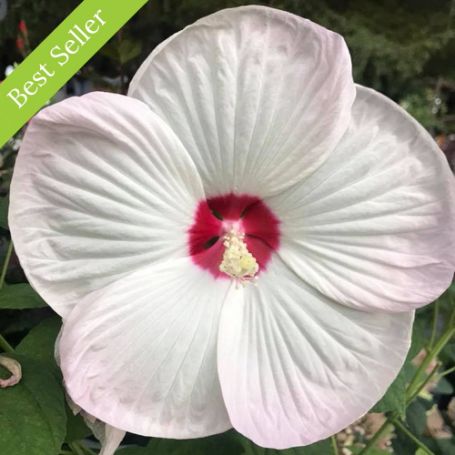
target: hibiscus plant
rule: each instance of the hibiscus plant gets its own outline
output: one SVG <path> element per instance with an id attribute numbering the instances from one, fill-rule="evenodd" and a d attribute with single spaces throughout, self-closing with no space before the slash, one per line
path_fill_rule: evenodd
<path id="1" fill-rule="evenodd" d="M 343 37 L 309 20 L 280 10 L 255 5 L 222 10 L 195 22 L 157 46 L 135 74 L 126 96 L 101 91 L 67 99 L 43 109 L 28 125 L 16 159 L 9 194 L 9 241 L 0 278 L 0 308 L 11 311 L 33 307 L 50 315 L 17 344 L 0 335 L 0 365 L 0 449 L 9 455 L 93 454 L 99 447 L 101 455 L 212 454 L 387 454 L 447 454 L 454 448 L 453 437 L 434 439 L 428 425 L 413 422 L 408 410 L 421 406 L 420 416 L 433 412 L 431 391 L 446 386 L 453 367 L 442 368 L 454 354 L 455 314 L 452 283 L 455 266 L 455 182 L 446 159 L 429 133 L 398 104 L 353 80 L 350 54 Z M 6 278 L 13 268 L 28 279 Z"/>

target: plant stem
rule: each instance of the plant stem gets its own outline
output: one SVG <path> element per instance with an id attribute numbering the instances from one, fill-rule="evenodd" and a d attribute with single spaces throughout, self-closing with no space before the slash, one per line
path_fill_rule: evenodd
<path id="1" fill-rule="evenodd" d="M 432 361 L 439 353 L 450 340 L 455 332 L 455 327 L 453 327 L 449 324 L 447 328 L 436 343 L 433 349 L 429 351 L 417 370 L 407 389 L 407 400 L 408 402 L 410 397 L 414 396 L 416 391 L 419 387 L 420 378 Z"/>
<path id="2" fill-rule="evenodd" d="M 432 325 L 432 329 L 431 336 L 428 348 L 430 350 L 433 348 L 437 330 L 438 319 L 439 313 L 439 299 L 437 299 L 434 304 L 433 320 Z"/>
<path id="3" fill-rule="evenodd" d="M 365 455 L 370 449 L 374 447 L 377 442 L 390 431 L 393 425 L 391 423 L 389 418 L 386 419 L 386 420 L 380 428 L 373 436 L 368 442 L 364 448 L 360 451 L 358 455 Z"/>
<path id="4" fill-rule="evenodd" d="M 2 335 L 0 333 L 0 348 L 2 348 L 4 352 L 9 353 L 13 353 L 15 352 L 14 349 Z"/>
<path id="5" fill-rule="evenodd" d="M 394 424 L 410 439 L 420 448 L 428 455 L 435 455 L 432 451 L 413 434 L 399 419 L 395 419 L 397 420 L 394 420 Z"/>
<path id="6" fill-rule="evenodd" d="M 455 334 L 455 310 L 454 310 L 444 331 L 435 344 L 436 331 L 436 327 L 439 309 L 435 309 L 435 313 L 433 323 L 433 327 L 432 338 L 426 355 L 407 387 L 406 394 L 406 407 L 417 397 L 420 392 L 436 374 L 439 364 L 435 366 L 429 375 L 428 374 L 422 382 L 421 378 L 432 361 L 436 357 Z M 404 426 L 398 418 L 398 413 L 394 412 L 388 416 L 386 420 L 380 428 L 367 443 L 365 447 L 360 451 L 358 455 L 366 455 L 372 447 L 373 448 L 380 438 L 388 433 L 394 424 L 398 427 L 423 450 L 429 455 L 435 455 L 425 445 Z M 455 371 L 455 366 L 442 373 L 441 377 Z"/>
<path id="7" fill-rule="evenodd" d="M 337 442 L 335 436 L 332 436 L 331 439 L 331 441 L 333 452 L 334 455 L 339 455 L 338 447 Z"/>
<path id="8" fill-rule="evenodd" d="M 451 315 L 448 325 L 449 327 L 453 327 L 455 324 L 455 310 L 454 310 Z M 454 306 L 454 300 L 451 296 L 450 299 L 452 306 Z"/>
<path id="9" fill-rule="evenodd" d="M 10 240 L 7 250 L 2 269 L 0 276 L 0 289 L 3 287 L 5 279 L 6 274 L 12 253 L 13 249 L 13 244 Z M 14 353 L 14 349 L 0 333 L 0 346 L 5 352 L 10 353 Z"/>
<path id="10" fill-rule="evenodd" d="M 13 249 L 13 243 L 14 242 L 10 241 L 8 247 L 3 265 L 0 277 L 0 289 L 3 287 L 8 267 L 12 253 Z"/>
<path id="11" fill-rule="evenodd" d="M 436 375 L 438 369 L 440 365 L 437 363 L 431 372 L 419 386 L 418 386 L 413 394 L 407 398 L 406 402 L 406 406 L 407 406 L 419 395 L 422 390 Z"/>
<path id="12" fill-rule="evenodd" d="M 453 367 L 452 367 L 444 371 L 438 375 L 439 378 L 443 377 L 455 371 L 455 366 Z"/>

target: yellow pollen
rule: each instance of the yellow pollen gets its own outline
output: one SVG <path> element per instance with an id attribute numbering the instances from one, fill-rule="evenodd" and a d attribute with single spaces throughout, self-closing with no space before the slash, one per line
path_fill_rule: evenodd
<path id="1" fill-rule="evenodd" d="M 218 269 L 243 284 L 247 284 L 249 282 L 255 281 L 259 266 L 254 256 L 250 253 L 244 240 L 244 234 L 236 231 L 233 229 L 225 235 L 223 244 L 225 248 L 222 261 Z"/>

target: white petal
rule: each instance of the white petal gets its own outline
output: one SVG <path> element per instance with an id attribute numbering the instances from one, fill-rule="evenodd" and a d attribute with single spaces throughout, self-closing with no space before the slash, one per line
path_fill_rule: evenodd
<path id="1" fill-rule="evenodd" d="M 379 400 L 401 368 L 410 344 L 413 312 L 394 314 L 358 311 L 336 303 L 318 293 L 304 283 L 276 257 L 266 274 L 260 276 L 257 287 L 249 286 L 237 291 L 237 298 L 228 300 L 222 310 L 218 348 L 218 367 L 223 394 L 232 425 L 239 431 L 260 446 L 279 449 L 310 444 L 340 431 L 365 413 Z"/>
<path id="2" fill-rule="evenodd" d="M 74 415 L 80 414 L 86 424 L 90 429 L 95 437 L 101 442 L 101 450 L 99 455 L 113 455 L 121 443 L 126 433 L 125 431 L 119 429 L 106 424 L 88 413 L 75 403 L 66 392 L 65 396 L 68 406 Z M 57 365 L 60 367 L 60 355 L 59 346 L 62 333 L 62 329 L 61 328 L 57 336 L 54 347 L 54 354 Z"/>
<path id="3" fill-rule="evenodd" d="M 333 299 L 356 308 L 391 311 L 406 311 L 429 303 L 439 296 L 451 283 L 455 265 L 455 203 L 454 180 L 444 156 L 428 133 L 400 107 L 378 92 L 358 86 L 351 127 L 330 157 L 317 172 L 288 192 L 266 201 L 282 222 L 282 241 L 280 255 L 302 279 Z"/>
<path id="4" fill-rule="evenodd" d="M 95 417 L 117 428 L 146 436 L 177 438 L 194 438 L 222 432 L 231 427 L 222 398 L 216 367 L 216 346 L 219 316 L 223 300 L 230 287 L 228 279 L 215 281 L 211 275 L 195 266 L 184 258 L 146 267 L 87 297 L 76 306 L 65 322 L 60 343 L 61 365 L 67 390 L 76 404 Z"/>
<path id="5" fill-rule="evenodd" d="M 125 436 L 126 432 L 118 429 L 109 425 L 105 425 L 104 428 L 105 433 L 104 435 L 104 439 L 102 442 L 102 448 L 99 455 L 114 455 L 114 454 Z"/>
<path id="6" fill-rule="evenodd" d="M 317 168 L 338 141 L 348 126 L 351 106 L 355 95 L 349 52 L 342 37 L 309 21 L 286 12 L 260 6 L 247 6 L 220 11 L 202 19 L 170 38 L 152 53 L 139 70 L 131 84 L 129 94 L 144 101 L 172 127 L 191 155 L 201 175 L 208 195 L 234 191 L 264 196 L 277 192 L 299 180 Z"/>
<path id="7" fill-rule="evenodd" d="M 144 104 L 131 98 L 107 93 L 93 93 L 80 98 L 72 98 L 44 110 L 34 119 L 29 127 L 16 164 L 11 189 L 10 225 L 15 246 L 22 265 L 32 285 L 60 315 L 65 316 L 74 304 L 90 291 L 100 288 L 119 277 L 155 260 L 186 254 L 186 232 L 191 223 L 197 201 L 203 197 L 202 185 L 192 162 L 173 132 Z"/>

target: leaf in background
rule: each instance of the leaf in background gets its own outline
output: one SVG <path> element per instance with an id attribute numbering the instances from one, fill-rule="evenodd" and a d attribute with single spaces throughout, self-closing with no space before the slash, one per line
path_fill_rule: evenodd
<path id="1" fill-rule="evenodd" d="M 419 311 L 416 314 L 413 329 L 411 346 L 407 357 L 407 362 L 413 359 L 424 347 L 426 342 L 428 342 L 428 338 L 426 334 L 426 330 L 432 325 L 433 310 L 424 313 Z"/>
<path id="2" fill-rule="evenodd" d="M 412 433 L 418 437 L 422 435 L 425 429 L 427 421 L 426 410 L 427 410 L 422 399 L 418 398 L 411 403 L 407 409 L 406 414 L 406 424 L 409 428 Z"/>
<path id="3" fill-rule="evenodd" d="M 368 450 L 368 455 L 388 455 L 392 454 L 389 451 L 380 449 L 375 447 L 372 447 L 372 448 Z M 354 446 L 348 447 L 346 448 L 353 454 L 351 455 L 356 455 L 360 453 L 363 449 L 364 448 Z"/>
<path id="4" fill-rule="evenodd" d="M 150 451 L 146 448 L 140 447 L 128 447 L 116 451 L 114 455 L 152 455 Z"/>
<path id="5" fill-rule="evenodd" d="M 155 438 L 151 439 L 147 447 L 149 455 L 212 455 L 216 453 L 218 455 L 242 455 L 242 447 L 233 430 L 225 433 L 204 438 L 188 440 L 176 440 Z"/>
<path id="6" fill-rule="evenodd" d="M 288 449 L 284 450 L 266 449 L 258 446 L 243 436 L 239 435 L 244 449 L 243 455 L 331 455 L 333 451 L 331 440 L 327 439 L 308 446 Z"/>
<path id="7" fill-rule="evenodd" d="M 8 217 L 9 197 L 7 196 L 5 197 L 0 198 L 0 227 L 6 229 L 8 229 Z"/>
<path id="8" fill-rule="evenodd" d="M 55 364 L 54 353 L 54 349 L 55 341 L 62 325 L 60 318 L 56 316 L 51 317 L 46 319 L 32 329 L 24 339 L 19 344 L 16 349 L 16 353 L 25 355 L 36 360 L 46 361 Z"/>
<path id="9" fill-rule="evenodd" d="M 440 320 L 444 321 L 450 316 L 455 302 L 455 283 L 452 283 L 449 287 L 438 299 L 439 303 Z"/>
<path id="10" fill-rule="evenodd" d="M 431 450 L 434 455 L 451 455 L 455 454 L 455 439 L 452 435 L 452 438 L 441 438 L 435 437 L 423 436 L 419 438 L 421 442 L 427 446 Z M 424 455 L 428 455 L 427 451 Z"/>
<path id="11" fill-rule="evenodd" d="M 386 393 L 383 397 L 370 411 L 380 413 L 380 412 L 397 411 L 402 415 L 404 415 L 406 407 L 405 393 L 406 389 L 406 378 L 405 367 L 403 367 L 399 374 L 393 382 L 389 387 Z"/>
<path id="12" fill-rule="evenodd" d="M 74 415 L 68 406 L 66 406 L 67 420 L 67 430 L 66 435 L 65 442 L 72 442 L 80 440 L 92 434 L 91 430 L 87 427 L 83 419 L 80 414 Z"/>
<path id="13" fill-rule="evenodd" d="M 402 417 L 404 415 L 406 410 L 405 393 L 407 383 L 415 370 L 415 366 L 411 363 L 413 358 L 418 354 L 423 347 L 425 342 L 425 334 L 424 329 L 427 322 L 421 317 L 417 317 L 414 323 L 411 346 L 404 364 L 398 375 L 389 387 L 387 391 L 380 401 L 369 411 L 372 412 L 383 412 L 398 411 Z"/>
<path id="14" fill-rule="evenodd" d="M 19 344 L 16 348 L 16 352 L 37 360 L 48 362 L 56 368 L 54 353 L 55 342 L 62 325 L 61 319 L 57 316 L 53 316 L 46 319 L 33 328 L 29 333 Z M 71 442 L 80 440 L 92 434 L 84 422 L 80 415 L 74 415 L 67 405 L 66 407 L 67 425 L 65 442 Z"/>
<path id="15" fill-rule="evenodd" d="M 441 454 L 447 455 L 451 454 L 455 454 L 455 437 L 451 436 L 453 437 L 449 439 L 437 438 L 433 439 L 432 443 L 433 442 L 439 450 Z M 425 438 L 423 442 L 427 442 L 427 438 Z"/>
<path id="16" fill-rule="evenodd" d="M 142 46 L 140 41 L 134 41 L 129 39 L 125 39 L 120 42 L 118 51 L 120 64 L 124 64 L 140 55 L 142 50 Z"/>
<path id="17" fill-rule="evenodd" d="M 22 284 L 6 285 L 0 290 L 0 309 L 24 309 L 45 307 L 47 305 L 44 301 L 33 289 L 29 284 L 25 283 L 20 283 Z"/>
<path id="18" fill-rule="evenodd" d="M 156 438 L 152 438 L 146 447 L 131 447 L 122 449 L 117 451 L 115 455 L 215 455 L 244 455 L 244 450 L 237 436 L 239 436 L 233 431 L 229 431 L 225 433 L 204 438 L 188 440 L 177 440 Z"/>
<path id="19" fill-rule="evenodd" d="M 411 440 L 400 430 L 396 428 L 396 436 L 392 440 L 393 453 L 399 455 L 415 455 L 416 450 L 418 446 Z"/>
<path id="20" fill-rule="evenodd" d="M 153 438 L 145 448 L 135 447 L 124 448 L 116 452 L 116 455 L 225 455 L 331 455 L 333 451 L 330 439 L 325 440 L 309 446 L 284 450 L 267 449 L 260 447 L 241 435 L 232 431 L 222 434 L 200 439 L 188 440 L 174 440 Z"/>
<path id="21" fill-rule="evenodd" d="M 137 57 L 142 51 L 142 45 L 140 41 L 133 40 L 128 38 L 125 38 L 120 40 L 116 39 L 111 40 L 101 51 L 101 54 L 122 65 Z"/>
<path id="22" fill-rule="evenodd" d="M 435 393 L 443 395 L 451 395 L 454 391 L 454 389 L 451 383 L 444 377 L 442 377 L 438 382 L 435 388 L 430 391 L 434 394 Z"/>
<path id="23" fill-rule="evenodd" d="M 23 375 L 20 384 L 0 391 L 0 445 L 2 453 L 10 455 L 58 455 L 65 437 L 66 429 L 66 417 L 63 390 L 55 370 L 49 362 L 40 361 L 23 356 L 14 356 L 21 363 Z M 0 376 L 5 377 L 9 374 L 0 368 Z"/>
<path id="24" fill-rule="evenodd" d="M 449 364 L 455 364 L 455 341 L 451 343 L 447 344 L 440 355 L 441 360 L 442 359 Z"/>

